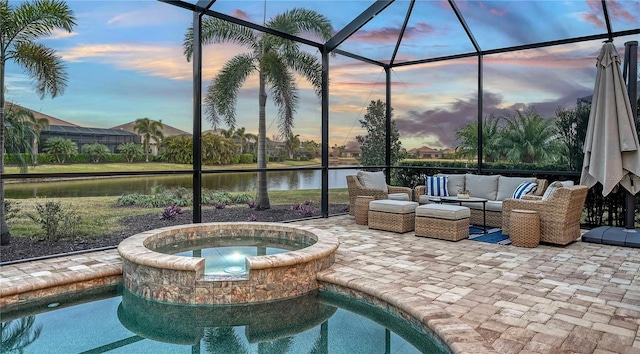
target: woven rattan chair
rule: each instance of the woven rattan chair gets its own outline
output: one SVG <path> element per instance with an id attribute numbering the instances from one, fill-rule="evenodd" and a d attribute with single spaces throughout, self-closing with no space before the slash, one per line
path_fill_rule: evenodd
<path id="1" fill-rule="evenodd" d="M 357 196 L 372 196 L 375 200 L 386 199 L 388 198 L 388 194 L 393 193 L 408 193 L 409 198 L 412 198 L 412 189 L 407 187 L 387 186 L 388 191 L 366 188 L 362 185 L 356 175 L 346 175 L 350 204 L 349 214 L 354 216 L 355 208 L 355 204 Z"/>
<path id="2" fill-rule="evenodd" d="M 509 224 L 511 211 L 515 209 L 520 209 L 537 211 L 540 217 L 540 241 L 550 243 L 564 245 L 571 243 L 580 237 L 580 221 L 588 190 L 588 187 L 581 185 L 558 188 L 547 200 L 537 199 L 515 199 L 509 198 L 503 201 L 502 210 L 502 222 L 503 234 L 509 234 Z"/>

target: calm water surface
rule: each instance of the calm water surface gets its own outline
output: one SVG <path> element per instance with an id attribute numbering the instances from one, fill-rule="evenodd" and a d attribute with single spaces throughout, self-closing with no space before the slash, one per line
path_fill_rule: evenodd
<path id="1" fill-rule="evenodd" d="M 315 353 L 350 354 L 390 353 L 403 354 L 426 353 L 446 353 L 446 349 L 411 324 L 379 308 L 343 295 L 332 293 L 313 293 L 289 300 L 249 305 L 195 306 L 164 304 L 142 299 L 125 290 L 120 295 L 91 301 L 84 299 L 72 303 L 68 297 L 61 298 L 56 309 L 48 308 L 49 300 L 39 305 L 2 313 L 3 329 L 5 324 L 14 327 L 21 323 L 26 324 L 22 335 L 25 339 L 39 329 L 39 336 L 31 343 L 22 348 L 24 353 L 156 353 L 297 354 Z M 11 348 L 2 347 L 2 352 L 9 352 Z M 3 337 L 3 345 L 9 343 L 8 339 Z"/>
<path id="2" fill-rule="evenodd" d="M 14 199 L 22 199 L 38 197 L 78 197 L 101 196 L 117 196 L 128 193 L 151 194 L 153 188 L 157 186 L 192 188 L 192 176 L 188 175 L 174 176 L 135 177 L 109 178 L 99 178 L 84 180 L 43 182 L 33 183 L 6 183 L 5 188 L 5 198 Z M 275 171 L 268 173 L 268 190 L 321 189 L 321 171 Z M 256 190 L 257 178 L 257 173 L 249 172 L 247 173 L 237 173 L 207 174 L 202 176 L 202 185 L 205 189 L 233 192 L 251 192 Z M 346 170 L 329 170 L 329 188 L 346 188 L 346 176 L 357 173 L 355 169 Z"/>

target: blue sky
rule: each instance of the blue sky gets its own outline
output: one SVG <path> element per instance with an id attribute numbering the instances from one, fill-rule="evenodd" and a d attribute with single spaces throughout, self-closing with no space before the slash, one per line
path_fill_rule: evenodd
<path id="1" fill-rule="evenodd" d="M 41 41 L 57 50 L 67 64 L 69 83 L 64 95 L 40 100 L 27 77 L 14 63 L 7 63 L 7 100 L 85 127 L 113 127 L 145 116 L 187 131 L 192 128 L 192 103 L 191 65 L 183 56 L 182 43 L 186 29 L 191 25 L 192 16 L 189 11 L 156 1 L 72 1 L 67 1 L 78 20 L 72 34 L 59 32 Z M 484 113 L 510 114 L 530 104 L 545 117 L 551 117 L 557 108 L 574 106 L 577 98 L 592 94 L 595 77 L 595 59 L 601 47 L 601 40 L 484 57 Z M 395 68 L 392 72 L 392 104 L 404 147 L 411 148 L 427 145 L 437 149 L 455 146 L 455 129 L 477 118 L 477 58 L 467 58 L 442 62 Z M 482 50 L 603 33 L 605 29 L 599 0 L 573 1 L 456 1 Z M 384 99 L 384 73 L 381 68 L 337 55 L 330 60 L 330 144 L 347 145 L 363 132 L 358 121 L 362 119 L 371 100 Z M 474 48 L 446 1 L 417 1 L 396 57 L 396 62 L 472 52 Z M 337 31 L 370 5 L 372 1 L 244 1 L 218 0 L 211 9 L 257 23 L 295 7 L 302 7 L 324 13 Z M 387 61 L 391 58 L 410 1 L 397 0 L 357 33 L 339 48 L 373 59 Z M 307 82 L 298 80 L 301 99 L 293 131 L 304 139 L 320 140 L 320 105 Z M 257 132 L 257 79 L 251 76 L 239 93 L 237 127 L 244 127 L 251 132 Z M 614 32 L 640 28 L 640 0 L 622 1 L 607 1 Z M 214 44 L 204 47 L 204 89 L 225 62 L 245 49 L 235 45 Z M 276 109 L 268 106 L 268 137 L 277 135 Z M 640 35 L 617 38 L 614 42 L 622 57 L 625 41 L 640 40 Z"/>

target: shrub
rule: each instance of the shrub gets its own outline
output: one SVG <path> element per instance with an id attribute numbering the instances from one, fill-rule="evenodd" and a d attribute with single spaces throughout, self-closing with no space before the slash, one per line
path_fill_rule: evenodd
<path id="1" fill-rule="evenodd" d="M 251 201 L 253 197 L 250 194 L 246 193 L 240 193 L 242 194 L 238 194 L 232 195 L 230 196 L 233 203 L 241 204 L 243 203 L 247 203 Z"/>
<path id="2" fill-rule="evenodd" d="M 254 215 L 252 214 L 247 217 L 247 221 L 257 221 L 257 217 Z"/>
<path id="3" fill-rule="evenodd" d="M 46 239 L 50 241 L 56 241 L 62 238 L 74 235 L 82 218 L 72 209 L 66 209 L 60 202 L 52 201 L 47 201 L 43 204 L 37 202 L 35 207 L 37 214 L 28 213 L 27 216 L 40 226 L 44 230 Z"/>
<path id="4" fill-rule="evenodd" d="M 104 156 L 108 155 L 111 153 L 109 149 L 106 145 L 98 143 L 93 143 L 91 144 L 86 144 L 82 146 L 81 150 L 82 154 L 89 155 L 92 162 L 97 163 L 101 162 Z"/>
<path id="5" fill-rule="evenodd" d="M 251 154 L 245 153 L 247 154 L 243 154 L 239 155 L 239 162 L 237 163 L 248 164 L 253 163 L 255 158 L 253 154 Z"/>
<path id="6" fill-rule="evenodd" d="M 226 192 L 217 192 L 213 194 L 214 203 L 215 202 L 220 202 L 225 204 L 229 204 L 233 203 L 233 199 L 230 193 Z"/>
<path id="7" fill-rule="evenodd" d="M 182 214 L 182 209 L 178 206 L 176 204 L 165 207 L 161 215 L 161 219 L 164 220 L 176 219 L 177 215 Z"/>
<path id="8" fill-rule="evenodd" d="M 308 200 L 302 203 L 296 203 L 291 206 L 290 209 L 298 211 L 299 214 L 304 217 L 310 217 L 315 215 L 316 211 L 316 210 L 313 206 L 313 202 L 310 200 Z"/>
<path id="9" fill-rule="evenodd" d="M 251 201 L 247 202 L 247 204 L 248 208 L 253 209 L 255 208 L 256 204 L 256 202 L 254 201 Z"/>
<path id="10" fill-rule="evenodd" d="M 20 210 L 19 203 L 20 202 L 5 199 L 4 205 L 5 217 L 6 221 L 8 222 L 13 218 L 17 216 Z"/>
<path id="11" fill-rule="evenodd" d="M 133 142 L 128 142 L 130 143 L 126 143 L 118 145 L 117 150 L 122 154 L 123 154 L 128 162 L 134 162 L 137 158 L 141 157 L 144 153 L 142 146 Z"/>
<path id="12" fill-rule="evenodd" d="M 227 205 L 223 202 L 216 202 L 214 205 L 215 209 L 224 209 L 226 206 Z"/>
<path id="13" fill-rule="evenodd" d="M 43 151 L 51 154 L 55 156 L 57 163 L 65 163 L 66 159 L 71 156 L 77 155 L 78 151 L 78 147 L 72 140 L 59 137 L 56 137 L 47 139 L 44 145 Z"/>

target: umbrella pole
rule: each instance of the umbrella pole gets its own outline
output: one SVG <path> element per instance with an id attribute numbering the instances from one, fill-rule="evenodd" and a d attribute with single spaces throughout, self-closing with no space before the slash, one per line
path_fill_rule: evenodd
<path id="1" fill-rule="evenodd" d="M 637 59 L 638 41 L 625 42 L 624 73 L 629 75 L 624 75 L 627 82 L 627 87 L 630 100 L 631 106 L 637 128 L 638 123 L 637 108 L 637 79 L 638 75 L 637 70 Z M 626 190 L 625 201 L 626 210 L 625 215 L 625 229 L 635 229 L 635 196 Z M 633 183 L 633 179 L 631 179 L 631 183 Z"/>

